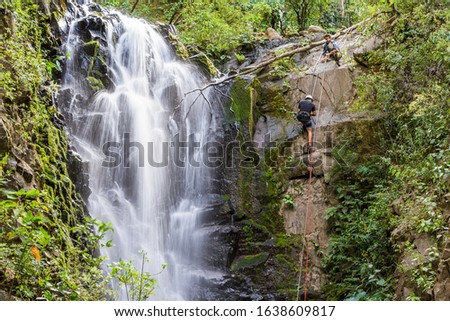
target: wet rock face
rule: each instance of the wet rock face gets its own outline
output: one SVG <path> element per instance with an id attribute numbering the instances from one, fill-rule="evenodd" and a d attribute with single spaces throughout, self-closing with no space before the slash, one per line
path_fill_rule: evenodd
<path id="1" fill-rule="evenodd" d="M 91 192 L 89 185 L 88 164 L 82 161 L 79 155 L 78 155 L 72 150 L 68 150 L 67 157 L 67 168 L 69 176 L 73 182 L 77 192 L 81 195 L 83 201 L 86 203 L 88 202 L 88 198 Z"/>
<path id="2" fill-rule="evenodd" d="M 78 36 L 77 45 L 69 49 L 70 59 L 76 59 L 69 64 L 67 59 L 62 69 L 66 70 L 72 66 L 76 66 L 69 71 L 76 78 L 83 78 L 87 80 L 79 84 L 90 97 L 98 91 L 105 88 L 111 88 L 113 84 L 108 66 L 111 61 L 107 43 L 117 41 L 117 39 L 109 39 L 107 33 L 107 24 L 112 24 L 117 30 L 121 28 L 119 20 L 115 14 L 109 14 L 102 8 L 96 4 L 88 4 L 87 9 L 68 3 L 68 10 L 71 15 L 66 15 L 64 19 L 60 20 L 59 31 L 64 43 L 68 43 L 67 38 L 72 37 L 71 33 L 71 28 L 75 29 Z M 89 10 L 89 15 L 86 19 L 75 20 L 83 15 L 83 10 Z"/>
<path id="3" fill-rule="evenodd" d="M 53 120 L 60 128 L 66 128 L 67 123 L 73 123 L 73 113 L 68 111 L 74 109 L 83 109 L 88 106 L 97 91 L 113 86 L 107 65 L 111 59 L 108 49 L 108 41 L 116 39 L 109 39 L 106 30 L 106 24 L 111 23 L 116 24 L 118 28 L 120 27 L 115 15 L 104 15 L 105 10 L 96 4 L 91 3 L 87 7 L 91 14 L 87 19 L 81 19 L 76 22 L 74 27 L 77 31 L 80 38 L 77 46 L 73 47 L 69 57 L 64 62 L 62 69 L 72 68 L 71 72 L 74 78 L 87 79 L 79 84 L 88 95 L 74 95 L 72 88 L 64 88 L 58 91 L 56 98 L 56 103 L 59 110 L 63 113 Z M 67 152 L 67 167 L 69 176 L 73 181 L 77 191 L 81 196 L 86 203 L 91 192 L 89 188 L 88 164 L 82 161 L 75 150 L 73 148 Z M 70 31 L 71 19 L 75 19 L 82 16 L 81 8 L 69 2 L 66 8 L 70 14 L 60 20 L 58 32 L 64 41 L 71 36 Z M 70 66 L 68 59 L 75 59 Z"/>

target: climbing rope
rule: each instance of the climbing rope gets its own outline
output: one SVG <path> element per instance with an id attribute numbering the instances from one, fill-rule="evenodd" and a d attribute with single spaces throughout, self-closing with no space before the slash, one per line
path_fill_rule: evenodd
<path id="1" fill-rule="evenodd" d="M 312 159 L 312 151 L 314 148 L 314 144 L 316 136 L 317 126 L 319 121 L 322 97 L 324 88 L 324 76 L 321 80 L 321 89 L 318 102 L 317 110 L 316 123 L 313 130 L 313 139 L 311 148 L 309 150 L 309 171 L 308 190 L 307 199 L 306 222 L 304 235 L 305 237 L 299 259 L 300 265 L 299 275 L 297 289 L 297 302 L 299 299 L 303 258 L 303 253 L 305 253 L 305 278 L 304 282 L 303 293 L 304 301 L 308 300 L 307 299 L 307 293 L 309 278 L 309 258 L 310 236 L 311 196 L 312 190 L 312 176 L 313 172 Z M 317 83 L 318 78 L 315 74 L 316 68 L 322 57 L 321 54 L 318 59 L 313 68 L 313 72 L 312 73 L 315 78 L 311 95 L 314 95 Z M 344 36 L 337 44 L 342 43 L 347 36 L 350 32 L 349 29 Z"/>
<path id="2" fill-rule="evenodd" d="M 314 149 L 314 145 L 317 127 L 315 124 L 313 131 L 313 139 L 311 148 L 309 150 L 309 165 L 308 163 L 309 173 L 308 188 L 307 201 L 306 222 L 304 236 L 305 234 L 305 239 L 303 243 L 302 249 L 299 260 L 300 264 L 300 268 L 297 289 L 297 302 L 299 298 L 301 278 L 303 257 L 303 253 L 305 253 L 305 279 L 304 283 L 303 292 L 304 301 L 308 300 L 307 299 L 307 291 L 309 279 L 309 258 L 310 236 L 310 221 L 311 207 L 312 177 L 313 173 L 312 158 L 312 150 Z M 321 77 L 321 89 L 319 99 L 318 101 L 316 123 L 317 124 L 319 120 L 321 103 L 324 88 L 323 84 L 323 80 Z M 315 78 L 313 86 L 312 95 L 314 94 L 317 83 L 318 77 L 315 75 L 315 71 L 318 64 L 322 57 L 320 56 L 313 68 L 313 75 Z"/>

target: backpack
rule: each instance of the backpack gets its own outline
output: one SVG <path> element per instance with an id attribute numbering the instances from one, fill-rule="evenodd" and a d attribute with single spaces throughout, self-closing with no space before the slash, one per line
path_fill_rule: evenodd
<path id="1" fill-rule="evenodd" d="M 311 117 L 310 113 L 309 113 L 305 111 L 299 111 L 296 116 L 297 120 L 303 124 L 304 126 L 309 127 L 312 125 L 311 122 Z"/>

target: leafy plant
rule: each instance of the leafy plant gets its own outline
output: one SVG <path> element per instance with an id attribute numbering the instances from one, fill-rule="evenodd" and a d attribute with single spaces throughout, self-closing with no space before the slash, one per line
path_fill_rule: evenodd
<path id="1" fill-rule="evenodd" d="M 450 61 L 435 51 L 449 41 L 439 37 L 448 32 L 450 11 L 441 2 L 411 3 L 392 1 L 398 13 L 397 22 L 388 33 L 385 46 L 369 55 L 370 72 L 361 76 L 357 82 L 358 96 L 353 105 L 354 109 L 374 112 L 377 116 L 377 121 L 370 124 L 371 132 L 360 126 L 356 126 L 341 135 L 348 143 L 337 147 L 335 153 L 336 164 L 333 169 L 330 185 L 340 204 L 328 209 L 326 217 L 333 235 L 325 265 L 330 282 L 326 287 L 326 292 L 330 299 L 389 299 L 393 297 L 394 281 L 392 277 L 395 268 L 401 270 L 415 287 L 408 300 L 418 300 L 425 293 L 433 288 L 437 274 L 436 261 L 440 251 L 442 237 L 448 234 L 448 223 L 443 218 L 444 195 L 448 192 L 448 179 L 450 119 L 448 111 Z M 396 248 L 390 233 L 398 227 L 409 232 L 399 236 L 411 243 L 419 234 L 436 242 L 427 256 L 421 255 L 416 251 L 408 250 L 408 246 Z M 414 268 L 397 265 L 397 257 L 402 254 L 414 257 Z M 398 201 L 395 216 L 390 205 L 394 200 Z M 384 26 L 380 24 L 378 32 L 385 32 Z"/>
<path id="2" fill-rule="evenodd" d="M 293 195 L 287 194 L 286 194 L 283 199 L 283 203 L 288 207 L 290 208 L 294 208 L 295 206 L 295 202 L 292 196 Z"/>
<path id="3" fill-rule="evenodd" d="M 105 300 L 108 294 L 106 279 L 99 267 L 103 258 L 92 255 L 97 247 L 91 222 L 86 221 L 80 197 L 68 175 L 66 161 L 68 144 L 63 131 L 56 127 L 52 119 L 57 112 L 51 101 L 57 85 L 52 81 L 52 71 L 56 70 L 58 59 L 49 58 L 48 18 L 36 3 L 28 1 L 9 1 L 0 3 L 0 9 L 11 16 L 5 26 L 10 30 L 3 29 L 0 41 L 0 86 L 3 90 L 3 110 L 0 116 L 7 132 L 7 155 L 1 155 L 0 175 L 0 283 L 3 291 L 20 300 Z"/>
<path id="4" fill-rule="evenodd" d="M 139 251 L 142 256 L 141 267 L 139 271 L 135 268 L 132 261 L 125 261 L 121 260 L 118 262 L 110 265 L 110 275 L 114 281 L 115 279 L 119 287 L 124 287 L 126 295 L 128 301 L 143 301 L 148 299 L 152 295 L 154 295 L 154 290 L 156 286 L 157 282 L 153 275 L 144 270 L 145 265 L 149 260 L 145 251 Z M 162 271 L 160 273 L 167 267 L 163 264 Z M 116 292 L 120 290 L 117 288 Z"/>
<path id="5" fill-rule="evenodd" d="M 238 62 L 241 63 L 245 60 L 245 56 L 237 53 L 234 53 L 235 56 Z"/>

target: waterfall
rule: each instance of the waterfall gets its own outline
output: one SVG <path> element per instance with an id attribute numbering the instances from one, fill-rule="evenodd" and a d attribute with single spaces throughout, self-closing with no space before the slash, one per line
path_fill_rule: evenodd
<path id="1" fill-rule="evenodd" d="M 141 20 L 127 17 L 117 12 L 107 12 L 93 4 L 78 6 L 71 5 L 60 25 L 63 35 L 63 52 L 67 55 L 60 94 L 69 93 L 69 101 L 63 109 L 68 128 L 68 134 L 75 150 L 88 165 L 90 194 L 87 205 L 90 215 L 104 222 L 111 222 L 114 230 L 111 236 L 113 247 L 101 249 L 101 255 L 107 256 L 109 261 L 134 260 L 136 267 L 140 266 L 142 256 L 138 252 L 144 249 L 151 262 L 145 265 L 151 274 L 160 273 L 162 264 L 167 264 L 167 269 L 157 275 L 158 287 L 155 291 L 157 299 L 180 300 L 193 299 L 193 290 L 202 280 L 217 277 L 204 261 L 204 245 L 208 237 L 202 222 L 206 209 L 202 197 L 210 191 L 214 171 L 203 164 L 201 147 L 210 139 L 217 124 L 211 110 L 212 93 L 183 95 L 193 89 L 203 87 L 208 80 L 195 67 L 178 59 L 173 50 L 155 27 Z M 102 83 L 109 83 L 105 88 L 98 90 Z M 127 299 L 122 292 L 118 299 Z"/>

